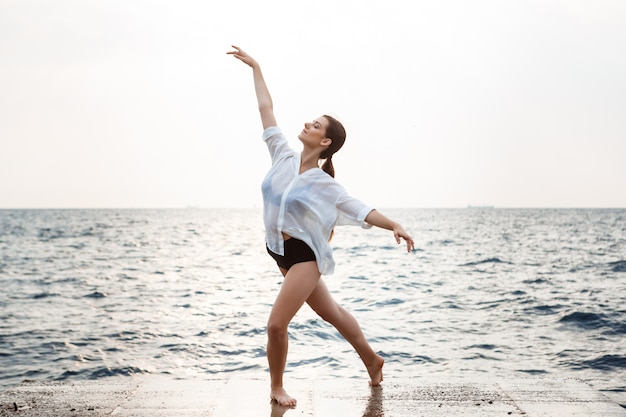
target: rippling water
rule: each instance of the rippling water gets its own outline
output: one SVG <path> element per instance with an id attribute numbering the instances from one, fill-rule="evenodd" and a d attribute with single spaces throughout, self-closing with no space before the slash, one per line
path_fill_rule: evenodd
<path id="1" fill-rule="evenodd" d="M 502 377 L 549 375 L 579 377 L 625 404 L 626 400 L 626 210 L 540 210 L 484 209 L 430 210 L 382 210 L 405 225 L 416 239 L 416 253 L 406 254 L 387 231 L 349 227 L 338 228 L 333 241 L 337 263 L 336 274 L 324 278 L 338 301 L 356 316 L 375 349 L 386 358 L 386 379 L 426 375 L 491 375 Z M 264 248 L 260 210 L 0 210 L 0 390 L 28 379 L 93 379 L 142 373 L 169 374 L 179 379 L 214 378 L 221 375 L 266 376 L 265 321 L 282 278 Z M 287 378 L 333 376 L 367 378 L 356 354 L 337 332 L 305 307 L 298 313 L 291 326 Z"/>

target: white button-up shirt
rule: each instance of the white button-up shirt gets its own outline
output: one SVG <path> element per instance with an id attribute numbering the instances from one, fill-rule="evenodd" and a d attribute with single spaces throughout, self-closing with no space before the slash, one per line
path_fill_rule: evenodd
<path id="1" fill-rule="evenodd" d="M 365 228 L 372 227 L 363 221 L 373 208 L 356 199 L 349 196 L 344 187 L 320 168 L 310 169 L 300 174 L 300 154 L 289 147 L 287 139 L 277 126 L 266 128 L 262 135 L 267 145 L 272 159 L 272 166 L 262 183 L 262 189 L 264 204 L 264 221 L 267 247 L 274 253 L 284 256 L 284 244 L 282 232 L 307 243 L 314 252 L 320 274 L 333 274 L 335 265 L 332 254 L 332 249 L 328 242 L 332 229 L 337 225 L 359 225 Z"/>

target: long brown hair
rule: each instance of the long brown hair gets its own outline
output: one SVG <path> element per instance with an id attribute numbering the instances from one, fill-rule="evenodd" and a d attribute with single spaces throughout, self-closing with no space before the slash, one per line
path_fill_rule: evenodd
<path id="1" fill-rule="evenodd" d="M 328 126 L 326 129 L 326 137 L 331 139 L 332 143 L 320 154 L 319 159 L 323 159 L 325 160 L 321 168 L 324 171 L 332 177 L 336 176 L 332 160 L 332 155 L 338 151 L 342 147 L 345 142 L 346 136 L 346 132 L 341 122 L 331 116 L 325 115 L 322 116 L 328 120 Z"/>

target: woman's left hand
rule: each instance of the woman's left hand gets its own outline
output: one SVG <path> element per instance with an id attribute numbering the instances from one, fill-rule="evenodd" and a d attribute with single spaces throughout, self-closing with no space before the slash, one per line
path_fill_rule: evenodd
<path id="1" fill-rule="evenodd" d="M 394 236 L 396 240 L 396 241 L 399 245 L 401 243 L 401 239 L 404 239 L 407 245 L 407 251 L 410 252 L 415 249 L 414 248 L 414 241 L 408 233 L 404 230 L 402 226 L 398 225 L 396 225 L 393 229 Z"/>
<path id="2" fill-rule="evenodd" d="M 407 246 L 407 251 L 410 252 L 414 249 L 414 242 L 410 235 L 408 234 L 400 224 L 393 221 L 382 214 L 375 209 L 372 209 L 365 219 L 365 222 L 372 225 L 392 231 L 397 242 L 399 245 L 401 243 L 401 239 L 405 239 Z"/>

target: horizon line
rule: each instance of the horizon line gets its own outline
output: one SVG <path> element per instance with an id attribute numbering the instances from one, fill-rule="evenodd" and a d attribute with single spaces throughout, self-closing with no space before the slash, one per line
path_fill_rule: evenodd
<path id="1" fill-rule="evenodd" d="M 206 210 L 221 209 L 225 210 L 234 209 L 263 209 L 259 206 L 151 206 L 102 206 L 98 207 L 60 206 L 55 207 L 0 207 L 0 210 Z M 381 207 L 380 210 L 389 209 L 395 210 L 400 209 L 430 210 L 445 209 L 484 210 L 511 209 L 608 209 L 626 209 L 626 206 L 529 206 L 496 206 L 490 205 L 486 206 L 478 205 L 466 205 L 464 206 L 397 206 Z"/>

